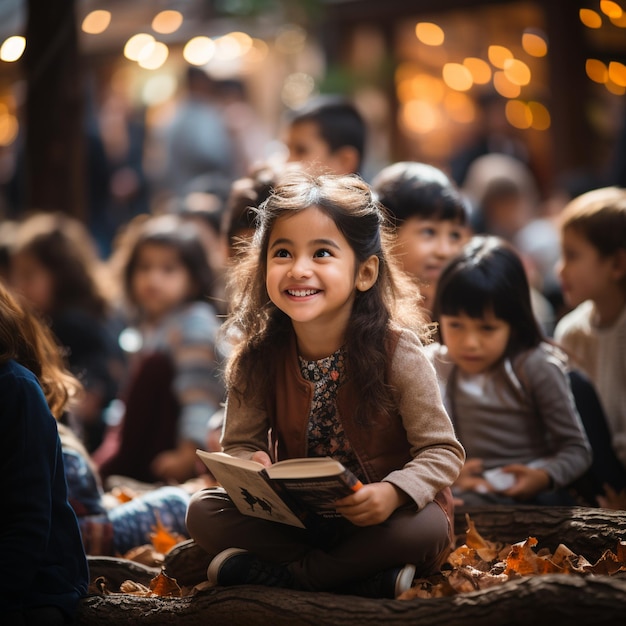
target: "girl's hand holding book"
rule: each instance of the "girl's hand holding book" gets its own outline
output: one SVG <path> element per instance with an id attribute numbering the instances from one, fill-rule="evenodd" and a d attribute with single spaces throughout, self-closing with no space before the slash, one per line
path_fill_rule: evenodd
<path id="1" fill-rule="evenodd" d="M 384 482 L 366 484 L 353 494 L 336 501 L 336 510 L 352 523 L 358 526 L 366 526 L 375 525 L 383 522 L 400 506 L 409 501 L 409 496 L 391 483 Z"/>
<path id="2" fill-rule="evenodd" d="M 271 467 L 272 463 L 270 456 L 266 452 L 262 451 L 257 451 L 251 456 L 251 460 L 259 463 L 265 467 Z"/>

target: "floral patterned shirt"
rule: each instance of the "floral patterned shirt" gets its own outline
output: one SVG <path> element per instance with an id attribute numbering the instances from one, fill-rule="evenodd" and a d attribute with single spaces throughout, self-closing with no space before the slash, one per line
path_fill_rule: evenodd
<path id="1" fill-rule="evenodd" d="M 309 361 L 299 357 L 300 367 L 303 377 L 314 384 L 314 392 L 308 426 L 308 455 L 312 457 L 329 456 L 339 461 L 363 480 L 361 469 L 355 454 L 346 436 L 338 411 L 336 400 L 338 390 L 345 378 L 345 354 L 342 347 L 333 354 L 320 360 Z"/>

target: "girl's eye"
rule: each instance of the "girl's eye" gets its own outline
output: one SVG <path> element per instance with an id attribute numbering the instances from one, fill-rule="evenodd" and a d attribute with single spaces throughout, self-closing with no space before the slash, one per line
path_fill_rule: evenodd
<path id="1" fill-rule="evenodd" d="M 328 257 L 332 256 L 330 251 L 327 249 L 320 249 L 315 252 L 314 257 Z"/>
<path id="2" fill-rule="evenodd" d="M 282 258 L 287 258 L 290 256 L 288 251 L 285 249 L 278 249 L 275 253 L 275 257 Z"/>
<path id="3" fill-rule="evenodd" d="M 462 235 L 461 232 L 455 231 L 454 231 L 449 234 L 449 237 L 452 241 L 457 242 L 461 240 L 462 239 Z"/>
<path id="4" fill-rule="evenodd" d="M 423 237 L 434 237 L 435 235 L 435 230 L 432 228 L 425 227 L 425 228 L 420 229 L 419 234 Z"/>

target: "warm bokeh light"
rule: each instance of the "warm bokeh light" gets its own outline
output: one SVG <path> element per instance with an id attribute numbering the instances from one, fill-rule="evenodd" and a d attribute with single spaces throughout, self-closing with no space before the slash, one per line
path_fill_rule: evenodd
<path id="1" fill-rule="evenodd" d="M 439 126 L 441 122 L 441 115 L 438 108 L 427 102 L 416 100 L 408 103 L 402 107 L 400 114 L 400 122 L 410 133 L 423 134 L 430 132 Z"/>
<path id="2" fill-rule="evenodd" d="M 586 9 L 582 8 L 584 9 L 580 9 L 579 14 L 580 21 L 588 28 L 597 29 L 602 26 L 602 18 L 597 12 L 590 9 Z"/>
<path id="3" fill-rule="evenodd" d="M 81 26 L 82 30 L 86 33 L 91 34 L 99 34 L 105 31 L 108 27 L 111 21 L 111 13 L 106 10 L 94 10 L 85 16 Z"/>
<path id="4" fill-rule="evenodd" d="M 545 38 L 537 33 L 527 30 L 522 34 L 522 46 L 525 52 L 530 55 L 536 57 L 542 57 L 546 56 L 548 47 Z"/>
<path id="5" fill-rule="evenodd" d="M 137 60 L 139 66 L 145 69 L 152 70 L 158 69 L 164 64 L 168 57 L 169 53 L 168 47 L 162 42 L 155 41 L 142 48 Z"/>
<path id="6" fill-rule="evenodd" d="M 612 19 L 619 19 L 622 15 L 624 11 L 622 9 L 620 5 L 615 2 L 611 0 L 601 0 L 600 4 L 600 8 L 603 13 Z"/>
<path id="7" fill-rule="evenodd" d="M 22 36 L 11 36 L 5 40 L 0 48 L 0 60 L 7 62 L 16 62 L 22 55 L 26 46 L 26 39 Z"/>
<path id="8" fill-rule="evenodd" d="M 208 63 L 214 56 L 216 47 L 215 42 L 210 38 L 206 36 L 197 36 L 188 41 L 183 50 L 183 57 L 190 64 L 198 66 L 202 66 Z"/>
<path id="9" fill-rule="evenodd" d="M 608 78 L 608 69 L 605 64 L 601 61 L 597 59 L 587 59 L 585 68 L 587 76 L 593 81 L 597 83 L 603 84 L 607 82 Z"/>
<path id="10" fill-rule="evenodd" d="M 503 71 L 494 72 L 493 81 L 494 87 L 497 92 L 504 97 L 509 99 L 518 98 L 521 92 L 521 87 L 518 85 L 511 82 Z"/>
<path id="11" fill-rule="evenodd" d="M 152 22 L 152 30 L 161 34 L 169 34 L 174 32 L 179 29 L 183 22 L 183 16 L 179 11 L 173 10 L 164 10 L 155 15 Z"/>
<path id="12" fill-rule="evenodd" d="M 626 28 L 626 11 L 625 11 L 618 17 L 614 17 L 610 18 L 611 21 L 614 26 L 621 28 Z"/>
<path id="13" fill-rule="evenodd" d="M 245 60 L 250 63 L 257 63 L 263 61 L 267 56 L 269 52 L 269 48 L 268 44 L 264 41 L 257 38 L 252 38 L 252 44 L 245 56 Z"/>
<path id="14" fill-rule="evenodd" d="M 490 45 L 488 48 L 488 56 L 489 60 L 493 66 L 503 70 L 506 61 L 513 58 L 513 53 L 507 48 L 503 46 L 497 45 Z"/>
<path id="15" fill-rule="evenodd" d="M 138 33 L 129 38 L 124 47 L 124 56 L 128 59 L 134 61 L 138 61 L 140 55 L 143 49 L 156 41 L 152 35 L 145 33 Z"/>
<path id="16" fill-rule="evenodd" d="M 473 83 L 472 75 L 468 68 L 461 64 L 457 63 L 447 63 L 443 66 L 442 75 L 443 79 L 447 86 L 458 91 L 467 91 L 472 87 Z"/>
<path id="17" fill-rule="evenodd" d="M 443 29 L 435 23 L 427 22 L 419 22 L 415 28 L 416 38 L 423 44 L 431 46 L 439 46 L 443 44 L 445 40 L 445 35 Z"/>
<path id="18" fill-rule="evenodd" d="M 535 130 L 543 131 L 548 129 L 551 124 L 551 117 L 547 108 L 539 102 L 531 101 L 527 105 L 532 117 L 532 123 L 531 127 Z"/>
<path id="19" fill-rule="evenodd" d="M 486 84 L 491 80 L 492 72 L 488 63 L 482 59 L 475 57 L 467 57 L 463 62 L 463 64 L 471 73 L 474 83 L 479 84 Z"/>
<path id="20" fill-rule="evenodd" d="M 177 82 L 175 77 L 169 74 L 160 74 L 150 77 L 143 86 L 141 94 L 143 103 L 147 106 L 155 106 L 167 101 L 174 96 L 177 88 Z"/>
<path id="21" fill-rule="evenodd" d="M 610 61 L 608 68 L 608 76 L 610 80 L 614 83 L 619 86 L 626 87 L 626 66 L 622 63 L 614 61 Z"/>
<path id="22" fill-rule="evenodd" d="M 302 51 L 306 42 L 307 35 L 305 30 L 301 27 L 296 25 L 287 25 L 279 32 L 275 39 L 275 47 L 278 52 L 285 54 L 297 54 Z"/>
<path id="23" fill-rule="evenodd" d="M 511 100 L 505 104 L 505 115 L 508 122 L 514 127 L 520 129 L 529 129 L 532 123 L 532 115 L 530 110 L 525 103 L 518 100 Z"/>
<path id="24" fill-rule="evenodd" d="M 522 61 L 518 59 L 509 59 L 505 61 L 503 70 L 508 80 L 517 85 L 524 86 L 530 83 L 531 77 L 530 68 Z"/>
<path id="25" fill-rule="evenodd" d="M 449 117 L 454 121 L 464 124 L 468 124 L 474 122 L 476 115 L 476 108 L 473 100 L 467 94 L 455 91 L 452 91 L 446 94 L 443 103 L 445 109 Z"/>
<path id="26" fill-rule="evenodd" d="M 250 36 L 242 32 L 234 32 L 225 35 L 215 40 L 215 59 L 222 61 L 228 61 L 241 58 L 249 51 L 252 45 L 252 40 Z"/>
<path id="27" fill-rule="evenodd" d="M 424 100 L 433 103 L 438 103 L 443 99 L 445 88 L 442 80 L 425 73 L 420 73 L 405 79 L 398 84 L 397 89 L 398 100 L 404 103 L 413 100 Z"/>
<path id="28" fill-rule="evenodd" d="M 621 86 L 616 84 L 609 80 L 605 84 L 606 89 L 611 93 L 615 95 L 621 96 L 626 93 L 626 87 Z"/>
<path id="29" fill-rule="evenodd" d="M 0 113 L 0 146 L 6 147 L 12 144 L 18 136 L 19 124 L 17 118 L 6 110 Z"/>
<path id="30" fill-rule="evenodd" d="M 296 72 L 286 77 L 281 93 L 281 98 L 284 104 L 291 108 L 296 108 L 300 106 L 310 98 L 315 89 L 315 81 L 313 77 L 306 73 L 300 72 Z"/>
<path id="31" fill-rule="evenodd" d="M 230 37 L 231 37 L 238 43 L 239 49 L 239 56 L 245 56 L 251 49 L 253 44 L 253 40 L 251 36 L 244 32 L 238 31 L 230 33 Z"/>

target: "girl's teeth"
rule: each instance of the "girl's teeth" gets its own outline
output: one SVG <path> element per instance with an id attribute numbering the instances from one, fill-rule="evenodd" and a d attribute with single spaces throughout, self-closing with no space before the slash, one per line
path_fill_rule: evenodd
<path id="1" fill-rule="evenodd" d="M 317 292 L 315 291 L 317 290 L 289 290 L 288 293 L 293 296 L 300 297 L 309 296 L 307 295 L 312 295 Z"/>

